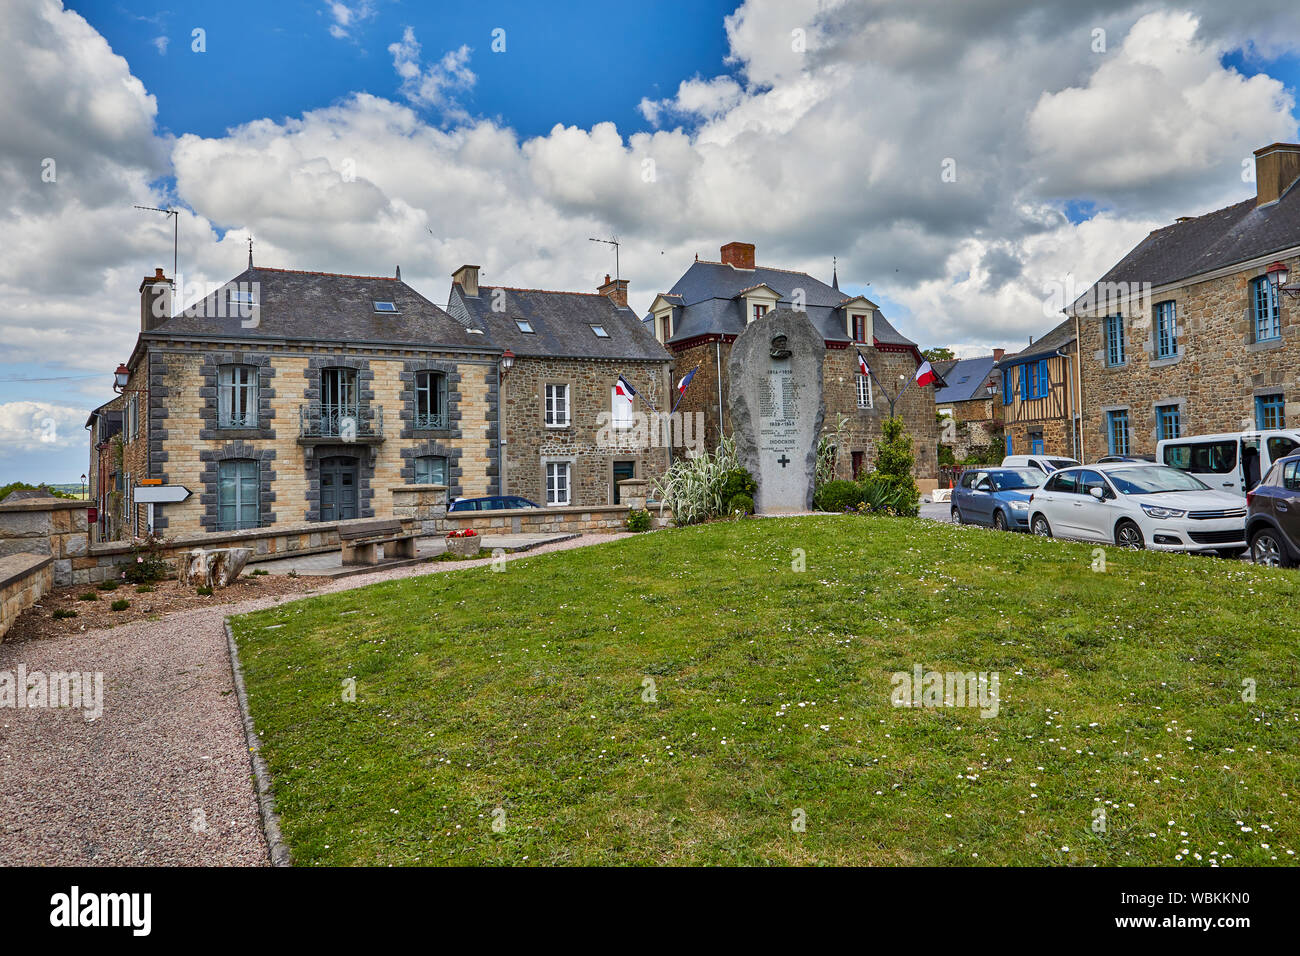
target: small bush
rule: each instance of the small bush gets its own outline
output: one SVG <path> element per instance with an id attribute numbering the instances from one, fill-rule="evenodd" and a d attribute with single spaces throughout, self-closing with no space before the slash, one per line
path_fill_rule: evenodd
<path id="1" fill-rule="evenodd" d="M 249 576 L 253 577 L 264 576 L 269 575 L 269 572 L 264 569 L 255 569 L 249 572 Z"/>
<path id="2" fill-rule="evenodd" d="M 626 526 L 629 531 L 634 532 L 643 532 L 649 530 L 651 526 L 651 515 L 647 510 L 641 509 L 631 510 L 626 520 Z"/>
<path id="3" fill-rule="evenodd" d="M 213 588 L 209 586 L 200 586 L 196 588 L 196 593 L 201 596 L 210 596 L 213 592 Z"/>
<path id="4" fill-rule="evenodd" d="M 106 592 L 110 592 L 116 590 L 119 586 L 119 582 L 110 579 L 100 582 L 97 586 L 98 590 Z"/>
<path id="5" fill-rule="evenodd" d="M 838 513 L 856 509 L 864 500 L 863 489 L 857 482 L 845 480 L 833 480 L 817 488 L 814 497 L 814 507 L 818 510 L 827 512 Z"/>
<path id="6" fill-rule="evenodd" d="M 748 494 L 736 494 L 729 500 L 728 510 L 730 514 L 747 516 L 754 514 L 754 502 L 752 496 Z"/>
<path id="7" fill-rule="evenodd" d="M 126 599 L 118 599 L 113 601 L 110 607 L 112 611 L 124 611 L 130 607 L 130 601 Z"/>
<path id="8" fill-rule="evenodd" d="M 51 615 L 55 619 L 60 619 L 75 618 L 77 614 L 76 610 L 60 608 L 54 610 Z"/>
<path id="9" fill-rule="evenodd" d="M 155 589 L 151 584 L 138 584 L 134 590 L 138 593 L 146 593 L 153 592 Z"/>
<path id="10" fill-rule="evenodd" d="M 724 473 L 722 482 L 721 495 L 722 500 L 729 503 L 737 496 L 746 496 L 752 498 L 758 488 L 756 482 L 750 473 L 744 468 L 734 468 Z"/>
<path id="11" fill-rule="evenodd" d="M 132 559 L 124 568 L 123 575 L 128 583 L 145 584 L 163 579 L 167 574 L 167 566 L 162 556 L 162 538 L 151 532 L 144 539 L 139 539 L 134 543 L 130 552 Z"/>
<path id="12" fill-rule="evenodd" d="M 95 601 L 99 599 L 99 596 L 96 592 L 92 591 L 81 594 L 77 597 L 79 601 Z"/>

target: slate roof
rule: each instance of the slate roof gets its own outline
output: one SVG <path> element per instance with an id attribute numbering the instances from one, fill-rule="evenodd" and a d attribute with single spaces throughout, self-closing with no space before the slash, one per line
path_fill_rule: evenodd
<path id="1" fill-rule="evenodd" d="M 1300 180 L 1296 180 L 1277 202 L 1257 208 L 1255 198 L 1153 231 L 1100 279 L 1099 283 L 1147 283 L 1160 286 L 1300 245 Z M 1074 302 L 1075 307 L 1088 301 L 1090 290 Z"/>
<path id="2" fill-rule="evenodd" d="M 1059 350 L 1075 341 L 1075 318 L 1068 318 L 1018 353 L 1005 355 L 997 364 L 997 368 L 1004 368 L 1034 359 L 1052 356 Z"/>
<path id="3" fill-rule="evenodd" d="M 483 329 L 493 345 L 526 357 L 560 357 L 668 361 L 669 354 L 628 308 L 620 308 L 605 294 L 480 286 L 478 297 L 465 295 L 460 285 L 453 283 L 448 306 L 449 313 L 468 327 Z M 522 333 L 516 323 L 518 319 L 527 320 L 534 332 Z M 593 324 L 602 327 L 609 337 L 600 337 L 592 329 Z M 504 311 L 495 311 L 493 307 L 498 302 Z"/>
<path id="4" fill-rule="evenodd" d="M 934 398 L 936 404 L 942 404 L 966 401 L 976 398 L 984 398 L 983 387 L 992 373 L 996 362 L 992 355 L 974 358 L 932 363 L 932 367 L 938 372 L 941 380 L 947 383 L 944 387 L 935 387 Z"/>
<path id="5" fill-rule="evenodd" d="M 190 309 L 170 318 L 142 336 L 201 335 L 254 340 L 308 340 L 329 342 L 366 343 L 497 351 L 483 335 L 470 333 L 465 326 L 398 278 L 348 275 L 258 267 L 250 267 Z M 260 313 L 256 327 L 245 328 L 241 317 L 228 306 L 228 289 L 249 288 L 248 283 L 256 283 Z M 374 301 L 392 301 L 398 313 L 376 313 Z"/>
<path id="6" fill-rule="evenodd" d="M 736 268 L 728 264 L 708 261 L 695 261 L 666 295 L 680 295 L 684 305 L 674 308 L 672 343 L 708 334 L 738 335 L 747 325 L 742 294 L 764 284 L 781 294 L 777 307 L 793 307 L 794 289 L 802 289 L 808 317 L 827 341 L 849 341 L 842 305 L 854 298 L 806 273 L 761 266 L 751 270 Z M 897 331 L 877 309 L 872 322 L 877 343 L 915 348 L 916 344 Z M 654 317 L 648 314 L 642 321 L 649 327 Z"/>

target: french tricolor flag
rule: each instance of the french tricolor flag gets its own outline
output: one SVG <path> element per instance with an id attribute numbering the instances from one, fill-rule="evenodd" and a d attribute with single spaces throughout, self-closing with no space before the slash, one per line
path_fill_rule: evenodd
<path id="1" fill-rule="evenodd" d="M 870 376 L 871 373 L 866 361 L 860 350 L 856 351 L 860 373 L 864 376 Z"/>
<path id="2" fill-rule="evenodd" d="M 634 404 L 637 393 L 632 386 L 624 376 L 620 373 L 615 388 L 616 394 L 626 399 L 629 404 Z"/>
<path id="3" fill-rule="evenodd" d="M 917 385 L 923 387 L 935 383 L 938 379 L 938 375 L 933 369 L 930 362 L 926 360 L 921 365 L 916 372 L 915 381 Z"/>
<path id="4" fill-rule="evenodd" d="M 698 367 L 689 371 L 678 383 L 677 388 L 679 395 L 683 395 L 697 371 Z"/>

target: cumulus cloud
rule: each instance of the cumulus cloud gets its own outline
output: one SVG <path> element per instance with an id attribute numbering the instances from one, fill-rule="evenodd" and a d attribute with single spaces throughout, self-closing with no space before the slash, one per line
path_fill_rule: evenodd
<path id="1" fill-rule="evenodd" d="M 375 16 L 376 10 L 371 0 L 359 0 L 359 2 L 349 3 L 338 0 L 329 0 L 324 5 L 332 22 L 328 30 L 335 39 L 348 39 L 351 35 L 351 31 L 361 23 Z"/>
<path id="2" fill-rule="evenodd" d="M 456 99 L 457 94 L 467 91 L 473 87 L 477 78 L 468 65 L 472 49 L 466 45 L 445 53 L 439 60 L 425 67 L 421 66 L 421 47 L 412 28 L 407 26 L 401 40 L 390 45 L 387 49 L 392 56 L 394 68 L 401 80 L 400 90 L 404 98 L 414 105 L 439 111 L 448 119 L 464 120 L 469 116 Z"/>
<path id="3" fill-rule="evenodd" d="M 73 406 L 40 401 L 14 401 L 0 403 L 0 444 L 9 456 L 16 452 L 26 453 L 72 447 L 83 444 L 85 440 L 84 424 L 88 412 Z"/>
<path id="4" fill-rule="evenodd" d="M 707 80 L 696 77 L 681 83 L 674 97 L 657 100 L 643 98 L 638 105 L 638 111 L 651 123 L 656 126 L 673 117 L 689 119 L 713 119 L 736 107 L 741 101 L 743 94 L 742 86 L 729 76 L 723 75 Z"/>

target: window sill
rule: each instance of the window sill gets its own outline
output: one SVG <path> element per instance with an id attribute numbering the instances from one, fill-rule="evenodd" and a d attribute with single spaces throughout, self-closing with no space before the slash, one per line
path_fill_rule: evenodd
<path id="1" fill-rule="evenodd" d="M 1284 341 L 1280 336 L 1278 337 L 1255 341 L 1247 345 L 1247 352 L 1267 351 L 1283 347 Z"/>
<path id="2" fill-rule="evenodd" d="M 549 430 L 563 430 L 571 427 L 571 423 L 564 423 L 562 424 L 546 424 L 545 428 Z"/>
<path id="3" fill-rule="evenodd" d="M 1182 361 L 1185 353 L 1178 352 L 1172 355 L 1161 357 L 1158 356 L 1152 357 L 1149 363 L 1149 368 L 1155 369 L 1175 365 Z"/>

